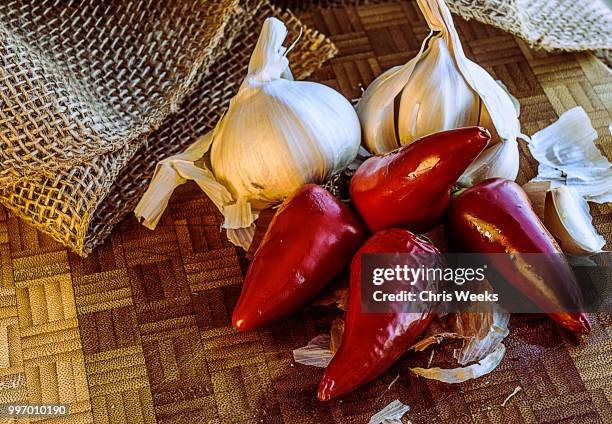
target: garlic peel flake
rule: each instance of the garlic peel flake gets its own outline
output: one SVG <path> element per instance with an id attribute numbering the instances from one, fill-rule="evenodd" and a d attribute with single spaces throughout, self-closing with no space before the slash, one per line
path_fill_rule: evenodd
<path id="1" fill-rule="evenodd" d="M 168 204 L 170 197 L 175 189 L 189 180 L 194 180 L 213 202 L 222 213 L 224 204 L 231 201 L 231 195 L 224 186 L 218 183 L 208 169 L 199 167 L 195 163 L 208 151 L 213 139 L 213 133 L 209 132 L 201 137 L 183 152 L 160 161 L 157 166 L 149 187 L 134 210 L 135 215 L 142 220 L 143 225 L 150 229 L 155 229 L 162 215 Z"/>
<path id="2" fill-rule="evenodd" d="M 404 404 L 398 400 L 394 400 L 383 408 L 382 410 L 372 416 L 368 422 L 368 424 L 402 424 L 401 418 L 410 410 L 410 406 Z"/>
<path id="3" fill-rule="evenodd" d="M 412 372 L 425 378 L 432 379 L 451 384 L 460 383 L 472 379 L 478 378 L 491 372 L 497 367 L 503 358 L 505 351 L 505 346 L 501 343 L 496 349 L 485 357 L 480 362 L 463 367 L 450 369 L 445 369 L 437 367 L 427 368 L 416 367 L 411 369 Z"/>
<path id="4" fill-rule="evenodd" d="M 550 181 L 553 188 L 565 185 L 573 187 L 585 200 L 600 203 L 612 202 L 612 164 L 603 156 L 594 143 L 597 137 L 597 133 L 593 127 L 588 116 L 582 107 L 575 107 L 562 114 L 556 122 L 533 135 L 529 147 L 532 156 L 539 162 L 538 174 L 533 181 Z"/>
<path id="5" fill-rule="evenodd" d="M 241 247 L 246 251 L 248 250 L 253 240 L 256 229 L 256 224 L 252 222 L 248 227 L 233 229 L 226 229 L 227 239 L 233 244 L 237 246 Z M 253 213 L 255 219 L 258 217 L 258 213 Z"/>
<path id="6" fill-rule="evenodd" d="M 498 305 L 494 304 L 490 313 L 468 313 L 460 314 L 457 319 L 457 324 L 460 333 L 464 335 L 473 334 L 457 353 L 455 357 L 457 361 L 460 365 L 464 365 L 481 360 L 497 350 L 509 333 L 508 325 L 510 318 L 510 314 Z"/>
<path id="7" fill-rule="evenodd" d="M 293 350 L 293 357 L 295 362 L 305 365 L 326 368 L 333 357 L 333 354 L 330 348 L 331 339 L 330 335 L 325 334 L 321 334 L 310 340 L 306 346 Z"/>
<path id="8" fill-rule="evenodd" d="M 460 339 L 464 341 L 461 348 L 454 351 L 454 358 L 460 366 L 455 368 L 443 369 L 438 367 L 416 368 L 410 368 L 413 372 L 425 378 L 434 379 L 448 383 L 456 383 L 479 377 L 494 370 L 499 364 L 505 351 L 505 347 L 502 342 L 509 333 L 508 324 L 511 315 L 495 303 L 488 312 L 467 312 L 447 315 L 436 320 L 427 331 L 429 335 L 411 347 L 410 350 L 422 351 L 434 344 L 439 344 L 448 339 Z"/>
<path id="9" fill-rule="evenodd" d="M 533 181 L 533 180 L 521 186 L 528 196 L 532 205 L 532 207 L 540 219 L 544 222 L 545 208 L 545 204 L 546 196 L 548 191 L 551 187 L 550 181 Z"/>

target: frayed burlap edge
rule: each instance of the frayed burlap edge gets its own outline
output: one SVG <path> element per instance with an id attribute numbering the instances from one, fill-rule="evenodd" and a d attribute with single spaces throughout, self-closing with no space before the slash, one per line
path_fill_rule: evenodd
<path id="1" fill-rule="evenodd" d="M 513 34 L 525 40 L 531 47 L 548 51 L 565 51 L 608 50 L 597 55 L 601 57 L 610 57 L 609 49 L 612 49 L 612 11 L 602 2 L 596 2 L 589 0 L 560 0 L 553 2 L 546 0 L 535 0 L 519 5 L 517 0 L 445 0 L 452 12 L 467 20 L 473 19 L 496 27 Z M 388 3 L 388 0 L 275 0 L 275 4 L 295 10 L 304 10 L 310 7 L 344 7 L 352 5 Z"/>

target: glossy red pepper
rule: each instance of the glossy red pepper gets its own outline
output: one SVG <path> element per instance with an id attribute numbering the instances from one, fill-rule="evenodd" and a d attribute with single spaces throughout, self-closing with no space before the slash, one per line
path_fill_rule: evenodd
<path id="1" fill-rule="evenodd" d="M 291 197 L 286 199 L 273 218 L 247 272 L 241 294 L 233 314 L 232 321 L 234 327 L 241 331 L 250 330 L 286 316 L 306 305 L 308 301 L 318 294 L 328 283 L 348 265 L 353 255 L 367 237 L 367 231 L 357 215 L 326 190 L 318 185 L 308 184 L 301 188 Z"/>
<path id="2" fill-rule="evenodd" d="M 422 138 L 411 144 L 381 156 L 375 156 L 368 159 L 358 168 L 351 181 L 350 194 L 353 203 L 372 233 L 385 228 L 400 227 L 417 232 L 427 232 L 439 222 L 449 203 L 451 188 L 488 143 L 490 135 L 486 129 L 478 127 L 470 127 L 436 133 Z"/>
<path id="3" fill-rule="evenodd" d="M 500 253 L 538 253 L 557 257 L 554 263 L 547 261 L 545 257 L 536 258 L 532 255 L 521 255 L 521 262 L 512 259 L 511 255 L 492 255 L 488 257 L 494 267 L 504 278 L 543 310 L 552 312 L 548 314 L 562 326 L 579 334 L 589 333 L 591 327 L 587 315 L 583 313 L 563 311 L 563 305 L 579 309 L 582 299 L 578 283 L 571 269 L 564 258 L 561 249 L 535 213 L 526 194 L 520 186 L 512 181 L 500 178 L 493 178 L 482 182 L 466 190 L 453 199 L 445 224 L 445 232 L 448 242 L 454 250 L 465 252 Z M 541 274 L 534 276 L 533 270 Z M 545 274 L 547 278 L 538 278 Z"/>
<path id="4" fill-rule="evenodd" d="M 351 264 L 349 298 L 343 336 L 340 346 L 327 368 L 318 388 L 318 398 L 325 401 L 345 394 L 376 378 L 391 366 L 416 340 L 430 323 L 434 313 L 431 305 L 424 306 L 423 313 L 407 313 L 395 312 L 403 306 L 398 304 L 395 309 L 391 303 L 389 313 L 362 313 L 362 297 L 361 292 L 362 278 L 361 267 L 363 253 L 393 253 L 397 252 L 412 253 L 415 263 L 412 267 L 427 266 L 439 266 L 440 253 L 433 244 L 418 237 L 407 230 L 392 228 L 376 233 L 357 252 Z M 423 291 L 427 286 L 427 281 L 416 281 L 407 290 Z"/>

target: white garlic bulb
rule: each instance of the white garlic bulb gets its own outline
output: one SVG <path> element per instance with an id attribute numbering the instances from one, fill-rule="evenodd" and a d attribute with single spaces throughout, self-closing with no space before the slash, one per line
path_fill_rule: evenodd
<path id="1" fill-rule="evenodd" d="M 144 219 L 144 226 L 155 227 L 174 188 L 189 179 L 195 180 L 223 214 L 229 240 L 245 248 L 250 244 L 259 210 L 281 202 L 287 196 L 306 183 L 318 183 L 349 165 L 357 155 L 361 139 L 359 120 L 350 102 L 334 89 L 319 83 L 293 80 L 288 68 L 287 51 L 282 45 L 287 33 L 285 25 L 276 18 L 267 18 L 249 63 L 248 74 L 225 114 L 211 134 L 207 134 L 183 153 L 166 159 L 160 163 L 151 184 L 135 210 L 136 215 Z M 200 160 L 211 146 L 212 173 Z"/>
<path id="2" fill-rule="evenodd" d="M 236 199 L 245 199 L 258 209 L 280 202 L 288 194 L 307 182 L 321 182 L 332 173 L 345 168 L 355 157 L 359 148 L 360 132 L 358 118 L 350 103 L 340 94 L 328 86 L 312 82 L 277 79 L 270 82 L 249 81 L 232 101 L 231 105 L 215 132 L 211 153 L 212 169 L 218 181 L 225 185 Z"/>
<path id="3" fill-rule="evenodd" d="M 483 68 L 466 58 L 449 11 L 443 0 L 418 0 L 419 7 L 424 14 L 431 31 L 416 57 L 404 65 L 390 69 L 377 78 L 367 89 L 359 102 L 357 111 L 361 122 L 364 141 L 368 149 L 374 153 L 383 153 L 411 143 L 417 139 L 429 134 L 455 128 L 478 125 L 486 127 L 490 130 L 496 143 L 488 147 L 467 171 L 459 182 L 467 186 L 493 176 L 515 179 L 518 172 L 518 145 L 516 140 L 520 133 L 518 110 L 512 97 Z"/>

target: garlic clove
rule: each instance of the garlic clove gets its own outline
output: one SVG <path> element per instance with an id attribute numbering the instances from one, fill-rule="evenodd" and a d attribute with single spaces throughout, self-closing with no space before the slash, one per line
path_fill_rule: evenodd
<path id="1" fill-rule="evenodd" d="M 422 59 L 416 64 L 409 80 L 402 90 L 397 125 L 401 145 L 407 145 L 424 136 L 441 131 L 478 124 L 482 106 L 479 96 L 466 82 L 457 68 L 453 55 L 444 39 L 438 33 L 430 39 L 427 48 Z"/>
<path id="2" fill-rule="evenodd" d="M 459 179 L 457 184 L 463 187 L 469 187 L 477 183 L 490 178 L 497 177 L 513 180 L 517 177 L 519 169 L 519 155 L 518 144 L 515 138 L 510 140 L 505 140 L 489 147 L 482 152 Z"/>
<path id="3" fill-rule="evenodd" d="M 395 98 L 402 93 L 403 88 L 408 81 L 418 60 L 418 56 L 404 65 L 391 68 L 379 76 L 368 88 L 358 103 L 357 108 L 357 114 L 360 120 L 363 140 L 369 151 L 377 154 L 394 150 L 401 146 L 397 138 L 395 118 Z"/>
<path id="4" fill-rule="evenodd" d="M 523 189 L 528 196 L 531 202 L 533 208 L 539 218 L 544 222 L 545 208 L 545 202 L 548 190 L 551 188 L 551 181 L 530 181 L 522 186 Z"/>
<path id="5" fill-rule="evenodd" d="M 561 186 L 547 191 L 545 206 L 545 216 L 544 223 L 558 241 L 564 252 L 574 254 L 592 254 L 600 252 L 606 243 L 605 239 L 599 234 L 593 226 L 588 204 L 573 187 Z"/>
<path id="6" fill-rule="evenodd" d="M 458 65 L 461 70 L 464 77 L 473 89 L 477 91 L 481 98 L 489 115 L 493 127 L 502 141 L 509 140 L 515 140 L 521 135 L 520 130 L 520 123 L 518 118 L 520 107 L 515 107 L 516 98 L 512 97 L 505 87 L 501 86 L 487 71 L 475 63 L 465 57 L 462 49 L 457 49 L 457 55 L 462 56 L 464 60 L 458 60 Z"/>

